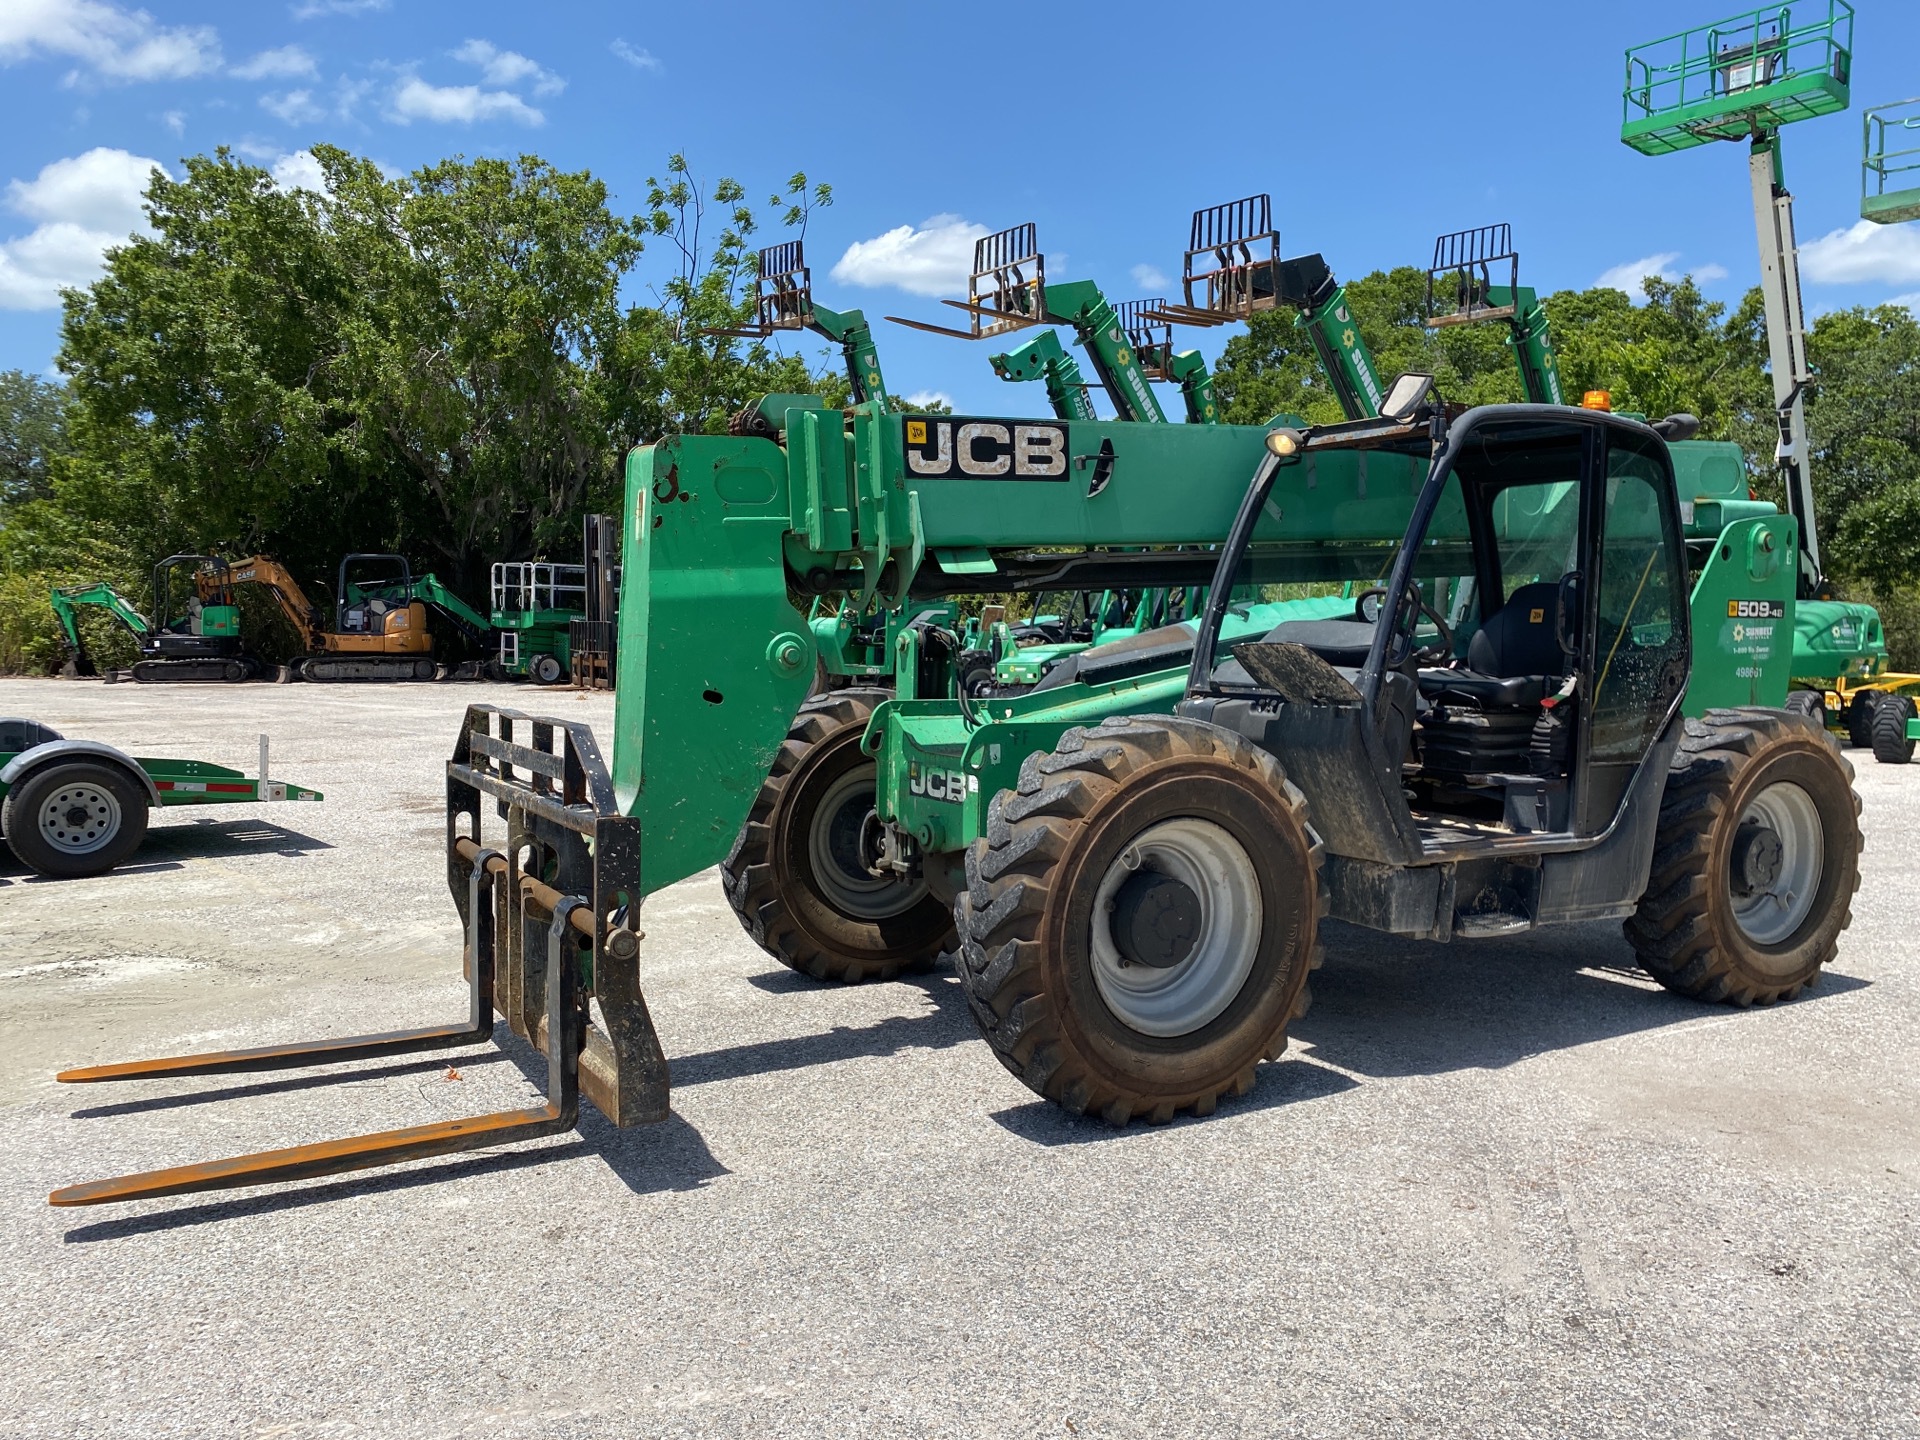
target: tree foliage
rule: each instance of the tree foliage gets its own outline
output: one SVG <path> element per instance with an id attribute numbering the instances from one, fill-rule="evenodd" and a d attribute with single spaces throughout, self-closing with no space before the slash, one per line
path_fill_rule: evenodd
<path id="1" fill-rule="evenodd" d="M 73 524 L 119 548 L 123 580 L 166 552 L 271 553 L 320 587 L 344 551 L 399 551 L 478 602 L 493 560 L 573 551 L 584 511 L 618 504 L 624 453 L 634 444 L 682 429 L 715 430 L 754 393 L 835 387 L 768 347 L 706 332 L 741 323 L 754 256 L 745 246 L 759 223 L 739 184 L 724 178 L 703 191 L 677 156 L 640 217 L 617 215 L 602 181 L 534 158 L 449 160 L 397 178 L 338 148 L 316 147 L 320 187 L 290 190 L 225 151 L 189 160 L 179 181 L 155 172 L 147 195 L 152 231 L 113 251 L 98 282 L 68 294 L 60 361 L 66 387 L 6 388 L 7 434 L 27 446 L 36 431 L 13 413 L 64 415 L 64 454 L 53 466 L 37 458 L 5 471 L 5 551 L 15 567 L 43 565 L 68 546 Z M 658 238 L 676 253 L 672 275 L 645 304 L 622 297 L 648 242 Z M 776 222 L 797 225 L 832 193 L 798 174 L 771 203 Z M 725 218 L 713 236 L 700 229 L 711 209 Z"/>

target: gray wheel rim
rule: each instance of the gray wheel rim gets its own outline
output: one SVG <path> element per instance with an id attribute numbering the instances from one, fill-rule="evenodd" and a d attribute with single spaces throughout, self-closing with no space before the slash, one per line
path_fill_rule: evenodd
<path id="1" fill-rule="evenodd" d="M 1215 1020 L 1240 993 L 1253 967 L 1262 934 L 1263 906 L 1257 872 L 1244 847 L 1224 828 L 1210 821 L 1186 818 L 1162 822 L 1141 833 L 1106 871 L 1095 894 L 1090 948 L 1094 984 L 1115 1018 L 1142 1034 L 1166 1039 L 1191 1033 Z M 1144 865 L 1186 884 L 1200 898 L 1200 931 L 1187 958 L 1165 970 L 1125 962 L 1112 936 L 1110 916 L 1115 895 L 1130 876 Z"/>
<path id="2" fill-rule="evenodd" d="M 860 860 L 860 838 L 876 812 L 877 766 L 869 762 L 846 771 L 831 784 L 814 810 L 806 845 L 818 892 L 835 908 L 852 918 L 871 921 L 890 918 L 911 909 L 928 894 L 924 880 L 905 882 L 869 874 Z"/>
<path id="3" fill-rule="evenodd" d="M 119 801 L 112 791 L 95 783 L 82 781 L 59 787 L 42 802 L 37 819 L 38 830 L 45 842 L 60 853 L 76 856 L 93 854 L 112 842 L 121 827 L 122 815 Z"/>
<path id="4" fill-rule="evenodd" d="M 1745 896 L 1732 894 L 1733 915 L 1742 932 L 1756 945 L 1778 945 L 1788 940 L 1811 914 L 1824 867 L 1824 834 L 1817 806 L 1808 792 L 1796 783 L 1782 781 L 1766 787 L 1751 799 L 1740 821 L 1764 823 L 1779 836 L 1781 848 L 1780 872 L 1770 889 Z"/>

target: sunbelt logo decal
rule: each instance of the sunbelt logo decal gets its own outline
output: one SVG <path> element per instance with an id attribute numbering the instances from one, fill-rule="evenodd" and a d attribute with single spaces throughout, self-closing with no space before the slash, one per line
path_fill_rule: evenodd
<path id="1" fill-rule="evenodd" d="M 1728 600 L 1728 618 L 1743 619 L 1784 619 L 1786 614 L 1786 602 L 1771 600 Z"/>

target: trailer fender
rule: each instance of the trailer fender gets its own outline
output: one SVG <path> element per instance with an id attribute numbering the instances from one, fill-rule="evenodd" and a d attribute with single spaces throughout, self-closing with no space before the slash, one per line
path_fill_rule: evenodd
<path id="1" fill-rule="evenodd" d="M 131 757 L 114 747 L 99 741 L 76 739 L 59 739 L 36 745 L 18 754 L 0 770 L 0 784 L 10 788 L 19 783 L 32 771 L 49 762 L 84 756 L 109 760 L 125 770 L 137 780 L 147 796 L 150 807 L 159 807 L 159 793 L 151 776 Z"/>

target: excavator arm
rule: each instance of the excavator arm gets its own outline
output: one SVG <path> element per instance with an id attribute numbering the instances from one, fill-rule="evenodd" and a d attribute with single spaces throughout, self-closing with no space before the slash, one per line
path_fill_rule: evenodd
<path id="1" fill-rule="evenodd" d="M 307 650 L 321 650 L 324 646 L 325 624 L 323 614 L 308 598 L 289 572 L 271 557 L 256 555 L 231 562 L 223 576 L 217 572 L 201 572 L 195 576 L 204 600 L 222 580 L 229 586 L 259 585 L 274 599 Z"/>
<path id="2" fill-rule="evenodd" d="M 492 621 L 475 610 L 433 575 L 429 574 L 414 579 L 410 588 L 410 598 L 417 599 L 437 609 L 473 640 L 484 641 L 493 631 Z"/>
<path id="3" fill-rule="evenodd" d="M 73 674 L 90 675 L 95 672 L 79 629 L 78 612 L 81 607 L 92 606 L 103 608 L 138 640 L 144 641 L 150 632 L 149 621 L 133 605 L 112 586 L 103 581 L 55 589 L 49 593 L 49 602 L 68 648 Z"/>

